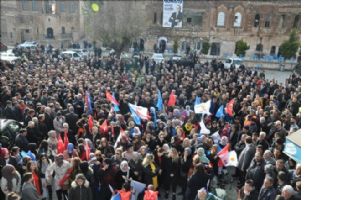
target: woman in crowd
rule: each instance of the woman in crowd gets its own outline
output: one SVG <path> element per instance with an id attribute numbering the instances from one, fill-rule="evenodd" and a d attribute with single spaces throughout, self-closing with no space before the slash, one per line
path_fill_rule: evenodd
<path id="1" fill-rule="evenodd" d="M 2 178 L 1 179 L 1 189 L 3 193 L 4 193 L 6 197 L 9 193 L 14 192 L 18 194 L 20 194 L 21 188 L 21 177 L 18 171 L 17 172 L 15 168 L 13 165 L 9 164 L 8 164 L 4 166 L 1 171 Z"/>
<path id="2" fill-rule="evenodd" d="M 69 191 L 69 196 L 68 200 L 93 200 L 93 197 L 91 189 L 89 186 L 90 184 L 83 174 L 77 174 L 74 181 L 71 182 L 71 187 Z"/>

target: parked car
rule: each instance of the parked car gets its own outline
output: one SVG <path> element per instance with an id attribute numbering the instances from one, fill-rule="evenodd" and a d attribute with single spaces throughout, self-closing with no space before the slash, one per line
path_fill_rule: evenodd
<path id="1" fill-rule="evenodd" d="M 107 47 L 101 47 L 102 53 L 101 51 L 101 56 L 104 57 L 108 57 L 114 54 L 115 54 L 115 50 L 111 48 Z"/>
<path id="2" fill-rule="evenodd" d="M 183 58 L 182 57 L 181 55 L 173 55 L 171 58 L 171 60 L 174 62 L 179 61 Z"/>
<path id="3" fill-rule="evenodd" d="M 35 50 L 38 46 L 38 43 L 35 41 L 26 41 L 23 43 L 18 45 L 17 47 L 20 48 L 26 48 L 31 50 Z"/>
<path id="4" fill-rule="evenodd" d="M 71 60 L 81 61 L 82 60 L 82 56 L 78 53 L 74 51 L 65 51 L 61 53 L 60 56 L 62 58 L 67 58 Z"/>
<path id="5" fill-rule="evenodd" d="M 86 58 L 89 56 L 89 51 L 85 49 L 70 49 L 70 50 L 78 53 L 81 57 Z"/>
<path id="6" fill-rule="evenodd" d="M 229 57 L 231 58 L 227 58 L 223 63 L 224 65 L 224 69 L 230 69 L 233 65 L 235 68 L 235 69 L 239 68 L 240 64 L 241 66 L 242 60 L 242 59 L 238 57 Z"/>
<path id="7" fill-rule="evenodd" d="M 163 54 L 159 53 L 153 53 L 152 57 L 150 58 L 153 60 L 157 63 L 160 63 L 164 61 L 164 59 Z"/>
<path id="8" fill-rule="evenodd" d="M 9 49 L 5 52 L 1 52 L 0 55 L 0 59 L 4 61 L 11 62 L 9 63 L 13 63 L 17 60 L 20 60 L 20 57 L 16 56 L 12 51 L 12 49 Z"/>
<path id="9" fill-rule="evenodd" d="M 1 143 L 3 147 L 13 146 L 14 142 L 15 144 L 15 139 L 17 134 L 20 130 L 22 128 L 22 124 L 16 121 L 17 120 L 7 119 L 0 119 L 0 143 Z"/>

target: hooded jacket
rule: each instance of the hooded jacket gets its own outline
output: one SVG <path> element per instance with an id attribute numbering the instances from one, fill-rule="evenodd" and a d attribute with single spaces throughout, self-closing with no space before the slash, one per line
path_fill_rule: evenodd
<path id="1" fill-rule="evenodd" d="M 79 186 L 74 180 L 71 184 L 71 188 L 69 191 L 69 200 L 92 200 L 93 198 L 91 189 L 89 186 L 89 181 L 85 180 L 83 185 L 81 186 Z"/>

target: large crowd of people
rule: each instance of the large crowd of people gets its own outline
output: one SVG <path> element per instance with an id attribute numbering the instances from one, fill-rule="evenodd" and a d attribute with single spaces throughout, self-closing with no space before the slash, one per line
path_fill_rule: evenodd
<path id="1" fill-rule="evenodd" d="M 0 199 L 22 199 L 26 200 L 43 199 L 51 200 L 56 196 L 58 200 L 75 200 L 79 199 L 98 200 L 107 200 L 118 194 L 124 199 L 182 199 L 191 200 L 218 199 L 222 198 L 215 192 L 217 188 L 224 188 L 231 185 L 238 193 L 237 197 L 226 195 L 228 199 L 261 200 L 288 199 L 300 199 L 301 189 L 301 166 L 282 152 L 286 136 L 301 128 L 301 77 L 294 73 L 283 83 L 272 80 L 266 80 L 264 72 L 252 70 L 242 66 L 237 69 L 226 70 L 214 64 L 205 63 L 197 67 L 180 65 L 175 63 L 157 63 L 141 56 L 137 70 L 127 69 L 118 57 L 112 56 L 106 58 L 90 57 L 82 61 L 64 60 L 51 53 L 44 52 L 39 49 L 35 51 L 19 52 L 23 55 L 20 62 L 10 65 L 2 63 L 0 78 L 1 89 L 0 110 L 1 118 L 13 119 L 23 124 L 23 128 L 18 132 L 14 142 L 9 144 L 2 144 L 0 160 L 1 174 L 1 190 Z M 221 165 L 221 159 L 217 154 L 228 145 L 229 151 L 234 150 L 238 157 L 238 165 L 234 167 Z M 138 120 L 133 116 L 130 104 L 144 107 L 149 110 L 148 118 Z M 209 113 L 201 115 L 194 112 L 197 99 L 202 103 L 211 101 Z M 225 108 L 233 98 L 232 111 L 217 117 L 216 113 L 222 104 Z M 140 191 L 134 187 L 132 183 L 145 183 L 144 191 Z M 161 94 L 163 109 L 157 105 Z M 201 132 L 201 128 L 207 128 L 210 133 Z M 173 95 L 174 102 L 169 102 Z"/>

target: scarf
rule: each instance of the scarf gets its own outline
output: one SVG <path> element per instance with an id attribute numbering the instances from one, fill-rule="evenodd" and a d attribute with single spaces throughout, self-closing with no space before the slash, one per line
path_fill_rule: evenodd
<path id="1" fill-rule="evenodd" d="M 153 176 L 152 179 L 152 181 L 154 188 L 155 191 L 158 187 L 158 181 L 157 176 Z M 155 173 L 156 169 L 156 166 L 152 163 L 150 163 L 150 166 L 153 173 Z"/>

